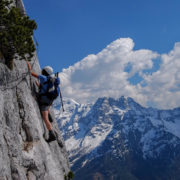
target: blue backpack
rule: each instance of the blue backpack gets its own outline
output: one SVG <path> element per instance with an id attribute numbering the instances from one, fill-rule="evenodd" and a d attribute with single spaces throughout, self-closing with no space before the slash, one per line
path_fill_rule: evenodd
<path id="1" fill-rule="evenodd" d="M 41 96 L 46 96 L 49 100 L 53 101 L 54 100 L 58 97 L 60 93 L 60 89 L 59 84 L 60 86 L 60 80 L 58 76 L 56 75 L 54 76 L 48 76 L 48 80 L 40 86 L 40 92 L 41 92 L 41 87 L 42 89 L 44 85 L 47 84 L 47 88 L 45 92 L 43 93 L 40 93 L 40 97 Z"/>

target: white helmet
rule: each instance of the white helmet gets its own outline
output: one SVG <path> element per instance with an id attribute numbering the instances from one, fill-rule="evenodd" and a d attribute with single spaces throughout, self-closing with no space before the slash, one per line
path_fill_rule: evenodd
<path id="1" fill-rule="evenodd" d="M 42 69 L 49 75 L 53 74 L 53 68 L 49 66 L 46 66 Z"/>

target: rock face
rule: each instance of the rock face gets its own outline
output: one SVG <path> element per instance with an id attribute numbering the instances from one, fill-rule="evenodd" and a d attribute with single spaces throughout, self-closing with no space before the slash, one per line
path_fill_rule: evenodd
<path id="1" fill-rule="evenodd" d="M 55 120 L 51 123 L 58 133 L 58 141 L 55 141 L 48 144 L 44 139 L 48 136 L 48 132 L 42 119 L 37 102 L 35 94 L 35 87 L 34 80 L 29 73 L 25 61 L 16 60 L 14 63 L 14 68 L 11 72 L 4 64 L 1 56 L 0 63 L 0 180 L 64 180 L 64 176 L 69 172 L 69 165 L 66 150 Z M 33 71 L 40 73 L 40 67 L 36 56 L 32 60 Z M 16 1 L 22 9 L 24 4 L 20 1 Z M 54 117 L 52 109 L 50 114 Z"/>
<path id="2" fill-rule="evenodd" d="M 65 100 L 64 104 L 65 108 L 65 113 L 59 114 L 58 109 L 59 109 L 58 102 L 54 103 L 55 112 L 59 126 L 63 134 L 69 155 L 72 168 L 75 173 L 75 179 L 80 180 L 131 180 L 171 180 L 169 179 L 179 180 L 180 174 L 180 108 L 176 108 L 171 110 L 160 110 L 153 108 L 146 108 L 137 103 L 131 98 L 126 98 L 122 96 L 120 99 L 106 98 L 99 98 L 95 104 L 79 104 L 71 100 Z"/>
<path id="3" fill-rule="evenodd" d="M 0 63 L 0 110 L 0 179 L 9 180 L 24 180 L 28 179 L 31 180 L 36 179 L 59 180 L 64 179 L 64 176 L 69 170 L 68 160 L 66 151 L 65 146 L 61 147 L 57 141 L 47 144 L 44 137 L 47 137 L 48 133 L 41 116 L 37 102 L 35 96 L 32 82 L 30 82 L 30 77 L 27 73 L 27 69 L 25 61 L 16 61 L 14 69 L 11 73 L 4 64 Z M 34 68 L 36 72 L 40 70 L 38 63 L 35 58 L 35 63 Z M 57 126 L 55 119 L 52 126 L 59 132 Z M 59 141 L 62 141 L 62 139 L 59 134 Z M 6 84 L 4 83 L 9 82 Z"/>

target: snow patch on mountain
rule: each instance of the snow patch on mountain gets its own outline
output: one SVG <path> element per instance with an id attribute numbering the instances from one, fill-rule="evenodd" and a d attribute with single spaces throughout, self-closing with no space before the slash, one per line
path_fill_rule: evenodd
<path id="1" fill-rule="evenodd" d="M 107 135 L 111 132 L 112 128 L 112 125 L 101 124 L 101 127 L 96 126 L 91 129 L 90 133 L 91 135 L 85 137 L 82 142 L 82 146 L 84 147 L 85 151 L 85 153 L 88 153 L 97 147 L 106 139 Z M 100 130 L 103 129 L 102 131 Z"/>
<path id="2" fill-rule="evenodd" d="M 179 118 L 180 114 L 180 108 L 177 108 L 173 110 L 169 110 L 165 111 L 166 110 L 160 111 L 159 115 L 154 109 L 154 111 L 149 118 L 154 126 L 158 128 L 163 127 L 164 129 L 164 131 L 166 131 L 178 137 L 179 139 L 180 137 L 180 120 Z"/>
<path id="3" fill-rule="evenodd" d="M 164 125 L 166 129 L 166 131 L 167 131 L 175 135 L 180 138 L 180 120 L 176 120 L 173 122 L 164 121 Z"/>
<path id="4" fill-rule="evenodd" d="M 121 157 L 129 151 L 128 149 L 132 144 L 137 143 L 137 145 L 142 152 L 144 158 L 154 157 L 158 156 L 167 145 L 176 147 L 180 142 L 176 140 L 180 137 L 180 108 L 172 110 L 160 110 L 153 108 L 146 108 L 135 102 L 132 98 L 124 97 L 118 99 L 108 98 L 100 98 L 93 104 L 80 104 L 71 99 L 65 99 L 64 102 L 65 112 L 60 114 L 60 102 L 56 102 L 54 106 L 55 108 L 56 118 L 60 129 L 63 133 L 63 136 L 65 140 L 66 147 L 69 153 L 71 164 L 72 165 L 80 159 L 83 158 L 81 165 L 82 167 L 92 158 L 97 157 L 102 155 L 103 151 L 111 151 Z M 98 151 L 103 146 L 104 146 L 104 150 Z M 109 146 L 103 145 L 108 142 Z M 121 150 L 116 149 L 118 145 Z"/>
<path id="5" fill-rule="evenodd" d="M 156 131 L 153 129 L 150 130 L 145 134 L 144 135 L 141 139 L 140 143 L 141 142 L 143 144 L 142 149 L 143 153 L 143 157 L 146 158 L 147 155 L 152 157 L 153 155 L 151 146 L 153 139 L 156 135 Z"/>

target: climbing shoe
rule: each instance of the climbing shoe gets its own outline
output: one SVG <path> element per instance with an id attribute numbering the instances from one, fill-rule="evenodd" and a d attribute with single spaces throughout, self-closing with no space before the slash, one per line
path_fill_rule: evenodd
<path id="1" fill-rule="evenodd" d="M 56 136 L 53 130 L 49 130 L 49 138 L 46 140 L 48 143 L 56 140 Z"/>
<path id="2" fill-rule="evenodd" d="M 52 123 L 53 121 L 53 119 L 50 113 L 49 112 L 48 117 L 50 122 Z"/>

